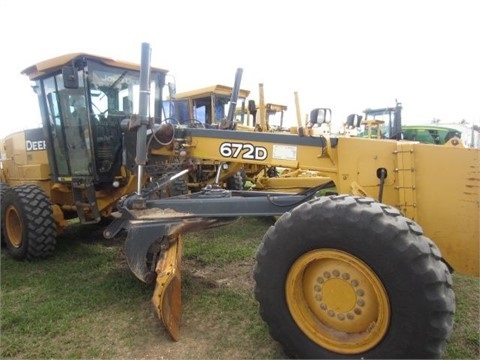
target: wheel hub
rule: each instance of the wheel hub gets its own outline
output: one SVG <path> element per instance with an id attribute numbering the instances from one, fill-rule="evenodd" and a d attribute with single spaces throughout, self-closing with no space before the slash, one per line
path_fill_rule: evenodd
<path id="1" fill-rule="evenodd" d="M 359 353 L 374 347 L 384 336 L 388 328 L 390 311 L 387 294 L 376 274 L 364 263 L 359 259 L 342 251 L 329 249 L 325 250 L 316 250 L 305 254 L 296 261 L 288 274 L 286 290 L 287 302 L 292 315 L 297 324 L 307 336 L 321 346 L 339 353 Z"/>
<path id="2" fill-rule="evenodd" d="M 347 264 L 334 260 L 318 260 L 311 263 L 306 270 L 304 276 L 304 293 L 305 299 L 312 312 L 326 325 L 348 333 L 359 332 L 375 324 L 377 315 L 376 311 L 378 304 L 375 298 L 367 294 L 375 293 L 364 275 Z"/>
<path id="3" fill-rule="evenodd" d="M 13 206 L 9 206 L 6 210 L 5 215 L 5 222 L 6 232 L 9 242 L 13 247 L 18 248 L 21 246 L 23 233 L 22 227 L 22 223 L 20 219 L 19 214 Z"/>

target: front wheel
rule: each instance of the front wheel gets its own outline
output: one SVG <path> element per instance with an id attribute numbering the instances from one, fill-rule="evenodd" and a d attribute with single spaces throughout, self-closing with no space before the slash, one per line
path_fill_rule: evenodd
<path id="1" fill-rule="evenodd" d="M 6 248 L 9 254 L 14 258 L 20 260 L 24 259 L 31 260 L 38 258 L 44 258 L 53 255 L 56 243 L 56 227 L 53 216 L 52 206 L 50 201 L 45 194 L 38 186 L 34 185 L 26 184 L 7 189 L 2 195 L 2 226 Z"/>
<path id="2" fill-rule="evenodd" d="M 312 200 L 283 215 L 266 233 L 256 256 L 255 277 L 255 297 L 259 301 L 262 318 L 267 322 L 272 336 L 281 343 L 287 355 L 303 358 L 440 358 L 452 330 L 455 304 L 451 275 L 441 259 L 439 250 L 430 240 L 423 236 L 421 228 L 412 221 L 402 216 L 398 210 L 370 199 L 350 196 L 329 196 Z"/>

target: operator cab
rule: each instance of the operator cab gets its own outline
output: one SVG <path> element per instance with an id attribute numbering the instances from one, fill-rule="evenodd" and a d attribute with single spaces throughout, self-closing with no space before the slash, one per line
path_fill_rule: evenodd
<path id="1" fill-rule="evenodd" d="M 132 169 L 134 164 L 128 164 L 128 159 L 133 159 L 135 155 L 124 152 L 124 131 L 128 126 L 128 119 L 139 112 L 140 66 L 134 64 L 86 54 L 69 54 L 42 62 L 25 69 L 22 73 L 28 75 L 38 96 L 47 144 L 53 180 L 61 182 L 80 181 L 92 182 L 98 190 L 104 184 L 110 185 L 120 177 L 122 164 Z M 150 75 L 151 84 L 150 91 L 150 115 L 158 124 L 162 121 L 162 91 L 165 80 L 166 70 L 152 68 Z"/>
<path id="2" fill-rule="evenodd" d="M 223 85 L 214 85 L 208 87 L 180 93 L 176 94 L 168 100 L 163 102 L 166 110 L 166 115 L 167 119 L 171 118 L 176 123 L 188 126 L 205 127 L 218 127 L 222 121 L 226 119 L 230 103 L 233 88 Z M 245 102 L 250 92 L 247 90 L 240 89 L 238 97 L 238 103 Z"/>

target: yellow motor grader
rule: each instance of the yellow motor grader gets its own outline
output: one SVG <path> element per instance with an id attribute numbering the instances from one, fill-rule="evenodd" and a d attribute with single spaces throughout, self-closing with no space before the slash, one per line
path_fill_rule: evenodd
<path id="1" fill-rule="evenodd" d="M 32 132 L 19 133 L 5 139 L 6 160 L 2 160 L 2 237 L 10 253 L 18 259 L 52 255 L 56 231 L 70 212 L 91 222 L 112 213 L 116 216 L 103 233 L 109 239 L 122 230 L 127 232 L 124 249 L 128 265 L 138 279 L 155 285 L 152 300 L 158 316 L 174 340 L 180 339 L 182 234 L 226 224 L 241 216 L 279 216 L 260 241 L 254 270 L 255 294 L 262 317 L 268 325 L 271 336 L 280 343 L 288 356 L 303 358 L 439 358 L 452 332 L 456 298 L 452 288 L 452 271 L 479 276 L 479 217 L 480 151 L 476 149 L 438 146 L 411 141 L 311 135 L 303 131 L 293 134 L 234 130 L 228 116 L 223 127 L 209 128 L 175 124 L 164 119 L 161 93 L 166 71 L 150 67 L 151 46 L 143 43 L 140 66 L 85 54 L 71 55 L 36 64 L 24 71 L 35 83 L 44 125 L 35 139 Z M 196 159 L 319 171 L 326 181 L 302 192 L 239 191 L 211 185 L 193 193 L 157 196 L 190 171 Z M 85 108 L 80 117 L 75 116 L 78 100 Z M 320 195 L 326 187 L 335 187 L 336 194 Z"/>

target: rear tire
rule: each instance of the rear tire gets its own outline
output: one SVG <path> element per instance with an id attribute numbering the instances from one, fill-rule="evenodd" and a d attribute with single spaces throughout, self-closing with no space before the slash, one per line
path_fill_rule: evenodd
<path id="1" fill-rule="evenodd" d="M 347 196 L 331 196 L 314 199 L 281 216 L 275 225 L 268 230 L 256 255 L 255 278 L 255 296 L 259 303 L 262 317 L 267 323 L 272 337 L 280 342 L 289 356 L 307 358 L 440 358 L 452 330 L 455 302 L 451 276 L 436 246 L 422 234 L 422 229 L 414 222 L 402 216 L 397 209 L 366 198 Z"/>
<path id="2" fill-rule="evenodd" d="M 5 237 L 5 241 L 7 252 L 14 258 L 20 260 L 26 259 L 29 260 L 48 257 L 54 254 L 56 242 L 56 227 L 53 216 L 52 205 L 50 201 L 42 190 L 36 185 L 27 184 L 7 189 L 2 196 L 2 227 Z"/>

